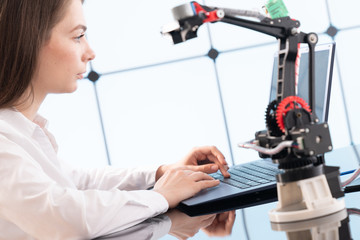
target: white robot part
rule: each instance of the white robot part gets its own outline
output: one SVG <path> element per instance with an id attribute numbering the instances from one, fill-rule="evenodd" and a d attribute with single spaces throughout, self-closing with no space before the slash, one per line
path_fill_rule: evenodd
<path id="1" fill-rule="evenodd" d="M 332 195 L 326 178 L 323 174 L 318 176 L 298 181 L 287 183 L 277 183 L 278 200 L 279 200 L 277 207 L 269 212 L 269 217 L 271 222 L 277 223 L 294 222 L 326 216 L 342 210 L 345 208 L 345 203 L 343 199 L 335 199 Z"/>

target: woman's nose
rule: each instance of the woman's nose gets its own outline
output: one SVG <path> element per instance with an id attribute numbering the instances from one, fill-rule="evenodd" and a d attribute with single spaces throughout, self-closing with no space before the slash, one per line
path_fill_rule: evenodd
<path id="1" fill-rule="evenodd" d="M 83 57 L 82 61 L 86 62 L 90 61 L 94 59 L 96 55 L 92 48 L 90 46 L 88 42 L 86 40 L 86 49 L 84 55 L 83 53 Z"/>

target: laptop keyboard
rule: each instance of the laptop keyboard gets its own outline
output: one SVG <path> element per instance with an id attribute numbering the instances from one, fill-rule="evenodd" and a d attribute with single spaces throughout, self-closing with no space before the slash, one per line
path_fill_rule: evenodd
<path id="1" fill-rule="evenodd" d="M 224 178 L 222 174 L 219 172 L 210 175 L 214 178 L 219 180 L 224 183 L 237 187 L 241 189 L 244 189 L 272 182 L 276 182 L 276 175 L 282 172 L 275 165 L 273 166 L 267 163 L 261 162 L 265 160 L 256 161 L 232 166 L 228 171 L 232 177 L 228 178 Z"/>

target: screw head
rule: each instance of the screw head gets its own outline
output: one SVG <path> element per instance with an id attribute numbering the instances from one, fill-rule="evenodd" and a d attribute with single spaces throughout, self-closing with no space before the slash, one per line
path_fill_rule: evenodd
<path id="1" fill-rule="evenodd" d="M 314 33 L 310 33 L 308 36 L 308 41 L 311 43 L 317 43 L 318 39 L 317 35 Z"/>
<path id="2" fill-rule="evenodd" d="M 225 14 L 224 10 L 220 9 L 221 10 L 217 10 L 216 14 L 218 18 L 224 18 Z"/>
<path id="3" fill-rule="evenodd" d="M 299 29 L 297 28 L 292 28 L 291 31 L 292 36 L 293 35 L 297 35 L 299 33 Z"/>

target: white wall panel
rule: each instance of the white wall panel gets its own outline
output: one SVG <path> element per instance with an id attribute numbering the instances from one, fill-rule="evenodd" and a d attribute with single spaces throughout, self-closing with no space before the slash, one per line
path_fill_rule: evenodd
<path id="1" fill-rule="evenodd" d="M 360 114 L 358 104 L 360 101 L 360 97 L 359 93 L 360 89 L 360 77 L 358 71 L 360 64 L 360 60 L 357 58 L 360 54 L 360 50 L 357 46 L 360 40 L 360 30 L 358 29 L 356 30 L 339 32 L 336 38 L 338 48 L 337 53 L 341 74 L 344 90 L 345 97 L 347 105 L 350 125 L 352 131 L 353 141 L 358 144 L 360 143 Z M 347 130 L 344 125 L 343 131 Z"/>
<path id="2" fill-rule="evenodd" d="M 360 6 L 360 2 L 357 0 L 348 0 L 344 1 L 334 0 L 328 0 L 329 11 L 330 13 L 330 17 L 334 26 L 338 28 L 344 28 L 358 26 L 360 25 L 360 20 L 358 17 Z"/>
<path id="3" fill-rule="evenodd" d="M 132 71 L 101 78 L 98 83 L 99 96 L 103 112 L 105 126 L 111 158 L 114 165 L 129 166 L 145 164 L 160 164 L 174 162 L 181 159 L 193 146 L 210 145 L 216 145 L 229 158 L 228 148 L 224 125 L 213 66 L 213 62 L 208 58 L 203 58 L 172 64 L 168 64 L 136 71 Z"/>

